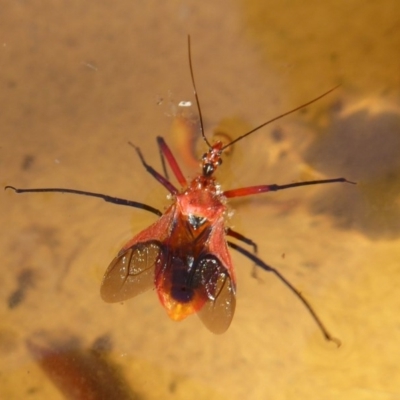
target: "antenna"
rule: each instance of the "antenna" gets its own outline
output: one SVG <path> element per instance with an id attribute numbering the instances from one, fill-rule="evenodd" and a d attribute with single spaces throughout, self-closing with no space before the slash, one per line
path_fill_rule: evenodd
<path id="1" fill-rule="evenodd" d="M 212 147 L 205 135 L 204 131 L 204 127 L 201 109 L 194 78 L 193 68 L 192 64 L 191 55 L 191 46 L 190 35 L 188 35 L 188 50 L 189 64 L 190 70 L 193 89 L 195 97 L 199 115 L 200 123 L 201 134 L 203 139 L 206 143 L 210 150 Z"/>
<path id="2" fill-rule="evenodd" d="M 338 88 L 341 85 L 337 85 L 328 91 L 317 97 L 299 106 L 272 119 L 260 125 L 246 133 L 240 136 L 231 142 L 224 146 L 221 150 L 222 151 L 229 147 L 230 146 L 246 137 L 265 126 L 273 122 L 293 113 L 301 109 L 306 107 L 322 98 Z"/>

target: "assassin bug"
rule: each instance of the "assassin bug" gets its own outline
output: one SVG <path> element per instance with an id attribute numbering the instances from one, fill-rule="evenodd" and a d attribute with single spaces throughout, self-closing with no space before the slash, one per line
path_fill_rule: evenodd
<path id="1" fill-rule="evenodd" d="M 228 247 L 237 251 L 249 259 L 262 269 L 275 274 L 299 299 L 309 311 L 326 339 L 340 344 L 338 340 L 331 336 L 309 303 L 295 287 L 278 271 L 265 263 L 254 253 L 225 238 L 230 236 L 256 249 L 256 243 L 226 226 L 227 210 L 226 199 L 304 186 L 342 182 L 353 183 L 344 178 L 317 180 L 280 185 L 275 184 L 254 186 L 223 191 L 214 178 L 214 173 L 221 164 L 221 154 L 229 147 L 270 123 L 309 105 L 331 92 L 334 88 L 314 99 L 292 110 L 278 116 L 264 123 L 224 145 L 220 142 L 210 143 L 204 133 L 203 120 L 192 67 L 190 37 L 188 37 L 189 65 L 193 89 L 199 115 L 201 135 L 208 148 L 201 160 L 201 172 L 190 181 L 186 179 L 170 149 L 162 137 L 157 137 L 157 142 L 161 157 L 164 175 L 158 172 L 146 162 L 140 149 L 132 144 L 142 164 L 148 173 L 167 189 L 172 199 L 170 206 L 163 212 L 143 203 L 80 190 L 57 188 L 18 189 L 11 186 L 5 187 L 18 193 L 41 192 L 54 192 L 69 193 L 100 198 L 111 203 L 142 209 L 157 215 L 159 219 L 149 227 L 136 235 L 123 247 L 108 267 L 101 286 L 101 296 L 107 302 L 120 302 L 136 296 L 155 286 L 161 302 L 170 317 L 174 320 L 181 320 L 196 312 L 205 326 L 214 333 L 219 334 L 227 330 L 233 318 L 236 302 L 236 279 Z M 165 163 L 165 159 L 181 187 L 180 190 L 169 180 Z"/>

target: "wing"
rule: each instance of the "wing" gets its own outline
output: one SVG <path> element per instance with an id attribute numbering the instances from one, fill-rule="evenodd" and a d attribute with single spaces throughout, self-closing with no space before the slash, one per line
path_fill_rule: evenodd
<path id="1" fill-rule="evenodd" d="M 103 300 L 110 303 L 123 301 L 136 296 L 154 287 L 154 272 L 157 261 L 160 259 L 162 250 L 161 243 L 169 234 L 174 216 L 174 209 L 172 206 L 158 221 L 137 235 L 126 244 L 110 264 L 104 276 L 100 291 L 101 296 Z"/>
<path id="2" fill-rule="evenodd" d="M 106 271 L 101 287 L 100 291 L 102 299 L 107 302 L 116 302 L 123 301 L 136 296 L 153 287 L 154 287 L 154 268 L 160 253 L 160 246 L 158 242 L 154 241 L 149 241 L 135 244 L 127 250 L 122 250 L 114 259 Z"/>
<path id="3" fill-rule="evenodd" d="M 198 316 L 205 326 L 212 332 L 216 334 L 223 334 L 229 327 L 233 318 L 235 310 L 236 302 L 235 288 L 228 271 L 215 256 L 208 254 L 200 261 L 199 271 L 203 271 L 202 272 L 207 299 L 203 306 L 198 312 Z"/>
<path id="4" fill-rule="evenodd" d="M 232 321 L 235 310 L 236 302 L 236 280 L 229 251 L 227 245 L 225 237 L 226 235 L 224 222 L 221 220 L 213 226 L 208 242 L 208 253 L 203 262 L 210 265 L 213 272 L 213 278 L 208 280 L 209 284 L 206 286 L 207 292 L 207 300 L 201 310 L 198 311 L 198 315 L 205 326 L 212 332 L 216 334 L 222 334 L 228 329 Z"/>
<path id="5" fill-rule="evenodd" d="M 160 255 L 160 261 L 157 265 L 155 281 L 158 295 L 161 302 L 171 319 L 178 321 L 183 319 L 194 313 L 198 313 L 201 320 L 208 329 L 214 333 L 222 333 L 227 330 L 232 320 L 235 309 L 235 284 L 230 257 L 225 239 L 225 231 L 222 219 L 215 224 L 210 225 L 196 238 L 190 236 L 187 241 L 185 237 L 187 231 L 184 225 L 176 227 L 172 232 L 169 243 L 167 242 Z M 173 243 L 179 244 L 173 247 Z"/>

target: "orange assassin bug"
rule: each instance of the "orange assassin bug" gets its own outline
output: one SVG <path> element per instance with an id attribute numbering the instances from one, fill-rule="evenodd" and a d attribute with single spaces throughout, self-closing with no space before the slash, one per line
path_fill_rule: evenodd
<path id="1" fill-rule="evenodd" d="M 190 181 L 186 179 L 169 147 L 162 137 L 157 137 L 157 143 L 160 153 L 164 173 L 157 172 L 152 166 L 147 163 L 139 147 L 132 144 L 142 164 L 148 173 L 167 189 L 172 200 L 168 208 L 163 212 L 146 204 L 97 193 L 65 188 L 48 188 L 18 189 L 12 186 L 5 187 L 18 193 L 47 192 L 69 193 L 100 198 L 110 203 L 142 209 L 157 215 L 159 219 L 134 237 L 122 248 L 107 269 L 100 290 L 103 300 L 110 303 L 123 301 L 136 296 L 151 288 L 155 287 L 161 302 L 170 317 L 174 320 L 181 320 L 196 312 L 204 325 L 212 332 L 218 334 L 225 332 L 230 325 L 234 314 L 236 302 L 236 282 L 235 273 L 228 247 L 232 248 L 253 262 L 258 267 L 277 276 L 298 298 L 308 310 L 327 340 L 340 344 L 339 340 L 331 336 L 308 301 L 279 271 L 263 262 L 256 254 L 257 245 L 252 240 L 226 226 L 227 212 L 227 199 L 304 186 L 334 183 L 355 183 L 342 178 L 307 181 L 282 185 L 275 184 L 254 186 L 223 191 L 214 178 L 214 173 L 221 164 L 221 154 L 229 147 L 265 126 L 315 102 L 335 89 L 335 88 L 304 104 L 280 115 L 264 123 L 224 145 L 220 141 L 213 144 L 209 142 L 204 132 L 203 120 L 192 67 L 190 35 L 188 41 L 189 64 L 193 89 L 199 115 L 201 135 L 208 148 L 201 160 L 201 172 Z M 253 247 L 254 253 L 235 243 L 227 240 L 227 235 Z M 181 187 L 180 190 L 169 180 L 165 160 Z"/>

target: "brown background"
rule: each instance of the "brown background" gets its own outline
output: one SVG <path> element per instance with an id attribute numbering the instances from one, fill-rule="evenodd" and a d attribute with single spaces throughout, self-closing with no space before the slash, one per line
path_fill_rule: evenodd
<path id="1" fill-rule="evenodd" d="M 399 212 L 399 164 L 396 150 L 400 129 L 398 107 L 400 80 L 400 9 L 397 1 L 225 1 L 58 1 L 37 2 L 17 1 L 2 3 L 0 14 L 0 184 L 21 187 L 64 187 L 89 190 L 141 201 L 162 209 L 167 203 L 165 190 L 145 173 L 128 141 L 140 145 L 149 162 L 160 168 L 154 136 L 162 134 L 178 154 L 177 133 L 171 128 L 180 100 L 193 100 L 187 57 L 186 34 L 192 34 L 194 68 L 208 135 L 226 117 L 252 127 L 315 97 L 339 83 L 342 87 L 303 112 L 282 120 L 237 144 L 218 175 L 224 188 L 340 176 L 359 181 L 357 186 L 343 185 L 299 189 L 230 202 L 235 214 L 229 225 L 258 242 L 260 258 L 280 269 L 309 299 L 332 332 L 344 342 L 340 349 L 325 341 L 305 309 L 277 279 L 260 271 L 260 281 L 251 278 L 251 262 L 233 253 L 238 282 L 237 311 L 231 328 L 222 336 L 211 335 L 194 316 L 179 324 L 169 320 L 152 291 L 122 305 L 102 303 L 98 292 L 104 270 L 126 240 L 155 220 L 150 214 L 88 198 L 56 194 L 17 195 L 10 191 L 1 193 L 0 398 L 58 399 L 63 397 L 27 353 L 26 340 L 39 332 L 78 338 L 80 345 L 87 349 L 104 334 L 112 341 L 111 359 L 121 368 L 127 383 L 140 399 L 396 399 L 400 397 L 399 288 L 400 281 Z M 194 173 L 186 163 L 181 164 L 189 175 Z M 197 115 L 194 107 L 185 114 Z"/>

